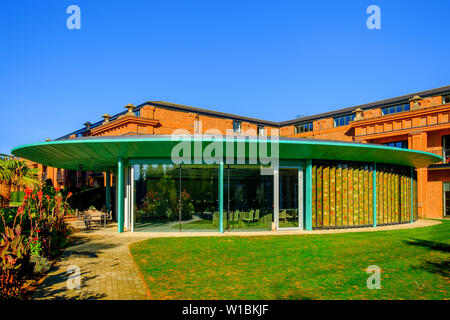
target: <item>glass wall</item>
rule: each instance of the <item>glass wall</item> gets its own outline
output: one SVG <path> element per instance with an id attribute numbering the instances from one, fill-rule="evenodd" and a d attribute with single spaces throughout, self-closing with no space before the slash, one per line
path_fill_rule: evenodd
<path id="1" fill-rule="evenodd" d="M 261 175 L 261 171 L 259 166 L 226 166 L 224 173 L 224 217 L 225 221 L 224 228 L 231 231 L 240 229 L 263 230 L 270 230 L 273 219 L 273 175 Z"/>
<path id="2" fill-rule="evenodd" d="M 171 165 L 134 165 L 134 172 L 134 231 L 157 231 L 162 232 L 175 231 L 176 226 L 180 222 L 179 205 L 180 187 L 179 182 L 180 170 L 179 166 Z"/>
<path id="3" fill-rule="evenodd" d="M 156 231 L 160 232 L 183 231 L 217 231 L 218 225 L 218 166 L 201 166 L 149 165 L 134 165 L 134 195 L 135 231 Z"/>
<path id="4" fill-rule="evenodd" d="M 182 165 L 181 170 L 181 219 L 177 229 L 180 231 L 217 231 L 219 218 L 218 205 L 218 166 L 208 165 L 202 165 L 192 166 Z"/>
<path id="5" fill-rule="evenodd" d="M 278 224 L 279 228 L 295 228 L 299 227 L 299 209 L 298 168 L 279 168 L 279 215 Z"/>
<path id="6" fill-rule="evenodd" d="M 444 208 L 444 216 L 450 216 L 450 182 L 443 182 L 443 190 Z"/>
<path id="7" fill-rule="evenodd" d="M 215 165 L 150 165 L 134 165 L 134 231 L 155 231 L 159 232 L 184 231 L 219 231 L 218 191 L 219 183 L 218 177 L 219 166 Z M 273 219 L 273 175 L 261 175 L 260 166 L 239 165 L 241 166 L 224 166 L 224 206 L 223 221 L 224 229 L 228 231 L 247 229 L 252 230 L 270 230 Z"/>

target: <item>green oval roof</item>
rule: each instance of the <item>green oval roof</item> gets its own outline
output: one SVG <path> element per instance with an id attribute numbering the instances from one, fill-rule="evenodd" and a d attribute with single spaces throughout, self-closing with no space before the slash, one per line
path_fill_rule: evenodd
<path id="1" fill-rule="evenodd" d="M 17 147 L 12 150 L 13 155 L 52 167 L 77 170 L 82 166 L 83 170 L 94 171 L 110 170 L 117 167 L 118 158 L 131 159 L 153 158 L 170 159 L 172 148 L 180 141 L 174 140 L 172 136 L 152 135 L 143 136 L 124 136 L 86 137 L 52 141 L 25 145 Z M 289 138 L 279 138 L 278 143 L 280 160 L 316 159 L 373 162 L 409 166 L 417 168 L 424 167 L 443 160 L 443 158 L 431 153 L 407 149 L 403 149 L 381 145 L 313 139 Z M 246 155 L 248 159 L 248 151 L 252 144 L 258 144 L 258 140 L 254 138 L 236 137 L 228 136 L 218 139 L 211 136 L 204 136 L 200 139 L 196 136 L 187 136 L 191 142 L 192 150 L 194 150 L 194 144 L 201 142 L 203 148 L 212 142 L 245 143 Z M 225 147 L 226 143 L 222 143 L 225 155 Z M 269 143 L 269 156 L 271 151 Z M 235 154 L 237 149 L 234 145 Z"/>

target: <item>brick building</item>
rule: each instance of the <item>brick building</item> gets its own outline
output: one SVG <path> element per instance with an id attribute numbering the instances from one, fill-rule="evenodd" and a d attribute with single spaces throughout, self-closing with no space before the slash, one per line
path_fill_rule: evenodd
<path id="1" fill-rule="evenodd" d="M 85 123 L 83 128 L 58 139 L 63 139 L 90 136 L 159 135 L 168 135 L 180 129 L 192 134 L 204 133 L 212 129 L 218 130 L 224 134 L 245 133 L 249 135 L 271 135 L 278 134 L 282 137 L 292 137 L 360 142 L 378 144 L 429 152 L 442 156 L 445 160 L 441 163 L 431 165 L 426 168 L 417 169 L 418 185 L 418 217 L 439 218 L 450 215 L 450 156 L 450 86 L 429 90 L 410 94 L 375 102 L 281 122 L 268 121 L 159 101 L 149 101 L 137 106 L 126 105 L 127 111 L 111 116 L 107 114 L 103 115 L 104 120 L 94 123 Z M 77 171 L 58 169 L 32 164 L 40 168 L 42 180 L 49 179 L 57 186 L 90 184 L 88 185 L 104 185 L 104 174 L 96 172 L 84 172 L 82 167 Z"/>

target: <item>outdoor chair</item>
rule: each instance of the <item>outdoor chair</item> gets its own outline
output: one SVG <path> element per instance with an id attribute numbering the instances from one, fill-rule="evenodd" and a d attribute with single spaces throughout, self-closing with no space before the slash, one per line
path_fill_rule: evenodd
<path id="1" fill-rule="evenodd" d="M 280 211 L 279 216 L 280 221 L 281 219 L 285 219 L 284 220 L 286 223 L 287 221 L 286 209 L 282 209 L 284 210 Z"/>
<path id="2" fill-rule="evenodd" d="M 294 217 L 293 213 L 293 209 L 287 209 L 286 212 L 286 219 L 288 220 L 292 220 Z"/>
<path id="3" fill-rule="evenodd" d="M 294 220 L 297 220 L 298 218 L 298 211 L 299 210 L 295 209 L 293 211 L 293 216 Z"/>
<path id="4" fill-rule="evenodd" d="M 89 212 L 83 212 L 84 216 L 84 220 L 86 228 L 89 229 L 94 225 L 98 226 L 96 227 L 101 227 L 101 226 L 104 221 L 105 215 L 107 213 L 104 213 L 100 211 L 95 211 Z"/>
<path id="5" fill-rule="evenodd" d="M 93 211 L 90 215 L 91 226 L 93 224 L 94 224 L 98 227 L 101 227 L 104 221 L 105 213 L 104 213 L 100 211 Z"/>
<path id="6" fill-rule="evenodd" d="M 249 223 L 253 222 L 253 217 L 254 211 L 253 209 L 249 211 L 242 219 L 244 222 Z"/>
<path id="7" fill-rule="evenodd" d="M 201 215 L 202 219 L 209 220 L 213 219 L 212 218 L 212 212 L 208 211 L 203 211 Z"/>
<path id="8" fill-rule="evenodd" d="M 214 211 L 213 214 L 213 219 L 212 219 L 213 221 L 212 222 L 214 227 L 218 226 L 219 222 L 218 224 L 219 220 L 219 213 L 218 211 Z"/>
<path id="9" fill-rule="evenodd" d="M 79 216 L 80 220 L 82 220 L 84 222 L 85 226 L 86 229 L 90 229 L 90 227 L 91 221 L 90 216 L 87 212 L 83 211 L 81 212 L 80 212 Z"/>
<path id="10" fill-rule="evenodd" d="M 232 225 L 237 224 L 238 226 L 239 222 L 240 214 L 239 210 L 235 210 L 237 211 L 234 211 L 232 221 L 231 219 Z"/>
<path id="11" fill-rule="evenodd" d="M 260 209 L 256 209 L 254 215 L 253 219 L 254 219 L 255 222 L 258 222 L 260 218 Z"/>

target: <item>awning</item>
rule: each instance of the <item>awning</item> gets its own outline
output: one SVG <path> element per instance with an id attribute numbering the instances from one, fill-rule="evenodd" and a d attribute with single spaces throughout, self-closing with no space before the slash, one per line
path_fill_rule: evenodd
<path id="1" fill-rule="evenodd" d="M 170 159 L 173 147 L 180 142 L 170 136 L 156 135 L 143 135 L 139 136 L 124 136 L 86 137 L 51 141 L 20 146 L 12 150 L 13 155 L 52 167 L 76 170 L 81 169 L 89 171 L 104 171 L 116 168 L 119 156 L 125 159 Z M 420 168 L 442 161 L 443 158 L 431 153 L 407 149 L 403 149 L 380 145 L 326 140 L 293 138 L 278 138 L 279 160 L 320 159 L 371 162 L 409 166 Z M 251 138 L 226 136 L 219 139 L 209 136 L 198 137 L 188 136 L 192 144 L 192 150 L 194 150 L 194 144 L 201 142 L 202 149 L 213 142 L 222 142 L 225 150 L 226 143 L 244 143 L 247 157 L 249 148 L 259 144 L 258 138 Z M 269 156 L 271 149 L 269 144 Z M 235 145 L 233 150 L 237 150 Z"/>

